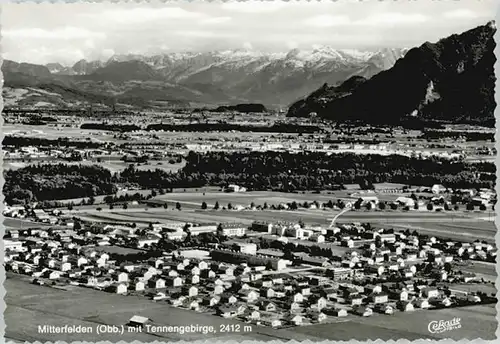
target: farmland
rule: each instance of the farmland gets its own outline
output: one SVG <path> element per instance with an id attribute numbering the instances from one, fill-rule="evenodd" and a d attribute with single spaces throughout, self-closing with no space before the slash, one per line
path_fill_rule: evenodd
<path id="1" fill-rule="evenodd" d="M 472 340 L 479 338 L 486 340 L 494 340 L 497 324 L 495 319 L 496 313 L 494 305 L 483 305 L 428 311 L 417 311 L 405 313 L 400 313 L 396 316 L 376 315 L 369 317 L 351 319 L 347 322 L 328 324 L 321 324 L 297 328 L 297 332 L 314 335 L 333 340 L 350 340 L 355 339 L 360 340 L 375 339 L 388 340 L 399 338 L 404 338 L 408 340 L 427 339 L 437 340 L 446 338 L 455 340 L 466 339 Z M 442 320 L 447 321 L 455 318 L 460 318 L 462 328 L 437 334 L 431 334 L 428 329 L 429 322 Z"/>
<path id="2" fill-rule="evenodd" d="M 128 222 L 133 221 L 138 224 L 143 223 L 171 221 L 186 221 L 204 223 L 237 222 L 248 224 L 256 220 L 271 221 L 303 221 L 310 224 L 325 225 L 329 224 L 334 216 L 340 212 L 336 210 L 321 210 L 301 209 L 293 211 L 277 210 L 236 211 L 232 210 L 212 210 L 213 203 L 221 198 L 225 201 L 219 201 L 221 208 L 226 200 L 234 206 L 238 204 L 247 205 L 251 202 L 261 204 L 267 200 L 271 203 L 273 199 L 283 199 L 282 194 L 275 195 L 268 192 L 266 199 L 259 195 L 248 196 L 243 194 L 206 193 L 206 198 L 200 196 L 200 200 L 196 201 L 179 193 L 178 196 L 170 194 L 159 197 L 160 203 L 167 202 L 170 209 L 154 208 L 112 209 L 114 210 L 104 209 L 100 211 L 93 209 L 74 210 L 74 215 L 84 219 L 93 220 L 103 222 Z M 413 211 L 409 212 L 395 211 L 362 211 L 349 211 L 338 218 L 337 223 L 362 222 L 369 222 L 382 227 L 386 226 L 401 229 L 416 230 L 425 234 L 467 240 L 475 239 L 490 240 L 494 238 L 496 231 L 494 222 L 478 219 L 479 216 L 485 216 L 485 213 L 443 212 Z M 326 200 L 328 196 L 312 195 L 300 195 L 305 200 L 311 201 L 322 197 Z M 209 210 L 201 210 L 199 205 L 205 198 L 208 205 Z M 175 210 L 174 206 L 177 201 L 183 206 L 181 211 Z M 287 199 L 290 203 L 295 195 Z"/>

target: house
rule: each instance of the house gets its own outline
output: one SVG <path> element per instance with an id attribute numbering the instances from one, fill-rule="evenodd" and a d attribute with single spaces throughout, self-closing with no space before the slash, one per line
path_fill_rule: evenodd
<path id="1" fill-rule="evenodd" d="M 189 297 L 193 297 L 198 295 L 198 288 L 194 286 L 184 286 L 182 289 L 183 296 L 184 295 Z"/>
<path id="2" fill-rule="evenodd" d="M 286 301 L 284 307 L 291 312 L 293 312 L 300 311 L 301 307 L 300 303 L 289 301 L 287 303 Z"/>
<path id="3" fill-rule="evenodd" d="M 126 284 L 122 283 L 115 283 L 117 284 L 113 284 L 109 287 L 109 291 L 113 293 L 120 294 L 126 294 L 128 289 Z"/>
<path id="4" fill-rule="evenodd" d="M 282 322 L 274 316 L 270 316 L 262 317 L 261 315 L 261 319 L 260 322 L 265 326 L 267 326 L 275 328 L 282 326 Z"/>
<path id="5" fill-rule="evenodd" d="M 367 285 L 363 287 L 365 288 L 364 289 L 367 294 L 377 293 L 381 293 L 382 291 L 382 287 L 378 285 Z"/>
<path id="6" fill-rule="evenodd" d="M 208 263 L 204 261 L 200 261 L 198 264 L 198 269 L 201 270 L 205 270 L 209 268 Z"/>
<path id="7" fill-rule="evenodd" d="M 200 277 L 205 279 L 214 278 L 216 277 L 216 273 L 213 270 L 209 269 L 204 269 L 200 271 Z"/>
<path id="8" fill-rule="evenodd" d="M 145 290 L 145 283 L 142 281 L 138 280 L 131 283 L 130 286 L 132 288 L 136 291 L 141 291 Z"/>
<path id="9" fill-rule="evenodd" d="M 430 287 L 429 287 L 422 289 L 422 295 L 427 298 L 434 298 L 439 297 L 439 293 L 438 289 Z"/>
<path id="10" fill-rule="evenodd" d="M 170 277 L 167 277 L 165 285 L 167 285 L 173 287 L 177 287 L 182 286 L 183 282 L 182 278 L 178 277 L 168 276 Z"/>
<path id="11" fill-rule="evenodd" d="M 297 292 L 298 293 L 295 293 L 291 295 L 291 299 L 293 302 L 302 303 L 304 300 L 304 298 L 302 294 Z"/>
<path id="12" fill-rule="evenodd" d="M 122 272 L 117 274 L 116 279 L 119 282 L 128 282 L 128 274 L 126 272 Z"/>
<path id="13" fill-rule="evenodd" d="M 316 310 L 321 310 L 326 307 L 327 303 L 327 300 L 323 297 L 314 297 L 316 298 L 311 298 L 309 301 L 311 308 L 318 309 Z"/>
<path id="14" fill-rule="evenodd" d="M 217 233 L 223 236 L 232 237 L 237 236 L 241 236 L 245 235 L 247 228 L 247 226 L 243 224 L 239 223 L 223 223 L 219 225 L 217 229 Z"/>
<path id="15" fill-rule="evenodd" d="M 166 284 L 165 280 L 156 276 L 148 280 L 148 285 L 150 288 L 154 288 L 158 289 L 167 287 L 166 286 Z"/>
<path id="16" fill-rule="evenodd" d="M 284 318 L 285 321 L 294 325 L 299 326 L 297 325 L 302 325 L 303 319 L 301 315 L 291 313 L 291 314 L 286 315 Z"/>
<path id="17" fill-rule="evenodd" d="M 414 308 L 415 307 L 423 309 L 426 309 L 430 307 L 428 300 L 424 299 L 417 299 L 413 301 Z"/>
<path id="18" fill-rule="evenodd" d="M 275 297 L 275 293 L 274 289 L 270 288 L 269 288 L 264 287 L 260 289 L 260 296 L 267 298 L 271 298 Z"/>
<path id="19" fill-rule="evenodd" d="M 217 308 L 216 313 L 221 316 L 225 318 L 232 318 L 242 314 L 245 310 L 247 308 L 241 305 L 242 306 L 224 306 Z"/>
<path id="20" fill-rule="evenodd" d="M 373 310 L 371 308 L 362 306 L 356 306 L 358 307 L 353 307 L 353 313 L 357 315 L 363 316 L 365 317 L 370 316 L 373 314 Z"/>
<path id="21" fill-rule="evenodd" d="M 187 309 L 198 311 L 199 309 L 199 304 L 197 300 L 193 300 L 193 299 L 186 298 L 182 303 L 182 306 Z"/>
<path id="22" fill-rule="evenodd" d="M 256 302 L 255 301 L 259 299 L 259 294 L 257 291 L 253 290 L 245 289 L 247 290 L 241 290 L 239 293 L 239 294 L 243 300 L 244 300 L 248 303 Z"/>
<path id="23" fill-rule="evenodd" d="M 177 298 L 173 298 L 170 300 L 172 305 L 175 307 L 179 307 L 179 306 L 183 305 L 184 301 L 188 298 L 186 296 L 182 296 L 183 295 L 179 296 L 175 297 Z"/>
<path id="24" fill-rule="evenodd" d="M 268 301 L 261 301 L 263 302 L 259 302 L 258 305 L 261 310 L 268 312 L 275 312 L 277 309 L 276 305 L 272 302 Z"/>
<path id="25" fill-rule="evenodd" d="M 253 310 L 249 309 L 245 312 L 247 313 L 246 315 L 248 319 L 253 320 L 259 320 L 260 318 L 260 312 L 256 310 Z"/>
<path id="26" fill-rule="evenodd" d="M 307 286 L 308 287 L 304 286 L 298 288 L 299 292 L 304 296 L 312 295 L 311 294 L 311 288 Z"/>
<path id="27" fill-rule="evenodd" d="M 363 297 L 359 295 L 349 295 L 347 298 L 347 300 L 348 304 L 353 305 L 351 306 L 361 305 L 363 300 Z"/>
<path id="28" fill-rule="evenodd" d="M 477 295 L 473 294 L 468 294 L 467 297 L 467 301 L 475 303 L 477 303 L 481 302 L 481 298 Z"/>
<path id="29" fill-rule="evenodd" d="M 370 296 L 371 301 L 376 304 L 387 303 L 388 301 L 388 294 L 381 292 L 379 293 L 372 293 Z"/>
<path id="30" fill-rule="evenodd" d="M 389 294 L 392 299 L 395 299 L 399 301 L 407 301 L 408 299 L 408 291 L 404 290 L 393 290 L 389 291 Z"/>
<path id="31" fill-rule="evenodd" d="M 212 287 L 208 287 L 207 290 L 208 292 L 213 294 L 214 295 L 219 295 L 223 293 L 225 289 L 224 286 L 220 285 L 216 285 Z"/>
<path id="32" fill-rule="evenodd" d="M 146 324 L 151 323 L 151 320 L 145 317 L 134 315 L 129 321 L 127 324 L 129 326 L 134 327 L 138 327 L 143 328 Z"/>
<path id="33" fill-rule="evenodd" d="M 435 194 L 440 194 L 446 191 L 447 189 L 443 185 L 439 184 L 434 184 L 431 189 L 432 193 Z"/>
<path id="34" fill-rule="evenodd" d="M 59 279 L 61 277 L 62 273 L 61 271 L 57 271 L 53 270 L 55 271 L 50 271 L 48 274 L 48 278 L 51 279 Z"/>
<path id="35" fill-rule="evenodd" d="M 268 222 L 256 221 L 252 223 L 250 228 L 252 231 L 263 232 L 270 234 L 272 232 L 273 224 Z"/>
<path id="36" fill-rule="evenodd" d="M 330 314 L 337 317 L 344 317 L 348 315 L 347 310 L 340 308 L 336 308 L 338 309 L 333 309 L 329 311 L 329 315 Z"/>
<path id="37" fill-rule="evenodd" d="M 316 322 L 321 322 L 325 320 L 326 320 L 327 317 L 325 313 L 318 311 L 312 311 L 314 312 L 309 312 L 308 315 L 311 320 L 311 321 Z"/>
<path id="38" fill-rule="evenodd" d="M 408 301 L 398 301 L 396 304 L 397 308 L 402 311 L 406 312 L 413 311 L 414 309 L 414 307 L 412 303 Z"/>
<path id="39" fill-rule="evenodd" d="M 201 271 L 201 269 L 199 267 L 195 266 L 193 267 L 191 267 L 190 272 L 193 275 L 200 275 Z"/>
<path id="40" fill-rule="evenodd" d="M 207 306 L 212 307 L 216 305 L 220 302 L 220 297 L 216 296 L 207 296 L 203 298 L 202 303 Z"/>
<path id="41" fill-rule="evenodd" d="M 392 306 L 385 304 L 378 304 L 373 308 L 379 313 L 386 314 L 390 315 L 394 313 L 394 310 Z"/>
<path id="42" fill-rule="evenodd" d="M 198 284 L 200 282 L 200 278 L 199 275 L 191 275 L 186 278 L 186 283 L 189 284 Z"/>
<path id="43" fill-rule="evenodd" d="M 435 306 L 441 306 L 448 307 L 452 305 L 454 303 L 448 298 L 446 297 L 442 299 L 440 298 L 433 298 L 429 299 L 429 303 Z"/>
<path id="44" fill-rule="evenodd" d="M 221 297 L 221 301 L 222 303 L 233 304 L 237 302 L 238 300 L 234 295 L 228 294 L 222 294 Z"/>

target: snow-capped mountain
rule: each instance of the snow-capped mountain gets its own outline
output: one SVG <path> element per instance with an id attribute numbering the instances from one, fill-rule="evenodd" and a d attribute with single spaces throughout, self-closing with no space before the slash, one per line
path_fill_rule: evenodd
<path id="1" fill-rule="evenodd" d="M 136 94 L 145 95 L 156 94 L 155 99 L 171 98 L 172 94 L 166 93 L 174 90 L 187 93 L 183 100 L 187 100 L 194 94 L 202 94 L 203 101 L 224 102 L 249 102 L 270 105 L 286 106 L 316 89 L 325 83 L 336 85 L 353 75 L 371 76 L 392 66 L 398 57 L 404 56 L 404 49 L 385 49 L 378 51 L 339 50 L 326 46 L 317 46 L 310 50 L 296 49 L 285 52 L 270 53 L 245 49 L 204 52 L 178 52 L 147 56 L 134 54 L 114 55 L 106 61 L 90 61 L 82 60 L 69 67 L 54 62 L 44 66 L 55 77 L 64 80 L 65 85 L 106 93 L 115 94 L 125 83 L 134 84 Z M 14 75 L 19 79 L 21 75 Z"/>

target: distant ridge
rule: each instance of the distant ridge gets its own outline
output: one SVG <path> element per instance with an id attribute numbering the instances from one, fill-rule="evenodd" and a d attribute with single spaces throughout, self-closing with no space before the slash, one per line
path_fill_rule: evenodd
<path id="1" fill-rule="evenodd" d="M 486 125 L 494 125 L 494 88 L 495 84 L 494 65 L 496 59 L 494 53 L 495 43 L 493 37 L 497 27 L 493 21 L 458 35 L 454 34 L 433 44 L 427 42 L 419 47 L 409 50 L 404 57 L 398 60 L 393 67 L 374 76 L 370 79 L 358 76 L 353 77 L 338 86 L 324 85 L 306 98 L 295 103 L 289 108 L 288 116 L 304 117 L 314 112 L 320 117 L 336 121 L 357 120 L 369 123 L 397 123 L 406 118 L 417 118 L 431 120 L 439 120 L 464 123 L 478 123 Z"/>
<path id="2" fill-rule="evenodd" d="M 58 63 L 51 63 L 44 66 L 21 64 L 8 60 L 2 68 L 5 74 L 5 87 L 33 87 L 41 83 L 46 84 L 54 83 L 81 93 L 89 92 L 101 94 L 129 104 L 141 106 L 159 106 L 165 102 L 169 104 L 179 102 L 189 105 L 191 103 L 211 105 L 233 105 L 247 103 L 258 103 L 267 107 L 283 108 L 325 83 L 338 84 L 353 75 L 362 75 L 367 78 L 393 65 L 397 58 L 404 55 L 406 49 L 384 49 L 374 52 L 338 50 L 323 46 L 310 50 L 295 49 L 282 53 L 265 53 L 247 50 L 235 50 L 193 53 L 174 53 L 151 56 L 133 55 L 115 55 L 105 62 L 80 60 L 72 66 L 64 66 Z"/>

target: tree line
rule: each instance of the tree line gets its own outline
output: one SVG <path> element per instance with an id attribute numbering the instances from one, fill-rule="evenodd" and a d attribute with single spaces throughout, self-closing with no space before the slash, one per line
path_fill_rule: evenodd
<path id="1" fill-rule="evenodd" d="M 64 199 L 68 199 L 115 193 L 117 189 L 112 180 L 111 172 L 105 168 L 95 165 L 90 166 L 86 165 L 71 165 L 60 163 L 58 164 L 42 164 L 32 165 L 16 170 L 8 170 L 4 171 L 5 182 L 3 190 L 6 202 L 9 204 L 19 204 L 40 201 Z"/>
<path id="2" fill-rule="evenodd" d="M 110 171 L 100 166 L 53 164 L 35 165 L 16 170 L 5 170 L 4 194 L 8 203 L 21 203 L 35 201 L 65 199 L 111 194 L 115 193 L 117 183 L 149 189 L 197 188 L 205 186 L 226 186 L 233 183 L 243 185 L 249 190 L 270 190 L 286 192 L 295 192 L 307 190 L 341 190 L 345 184 L 360 184 L 368 188 L 375 183 L 397 183 L 409 185 L 426 185 L 441 184 L 449 188 L 493 188 L 496 180 L 496 169 L 495 164 L 488 162 L 467 163 L 459 160 L 449 160 L 433 157 L 426 159 L 396 155 L 385 156 L 377 155 L 359 155 L 348 153 L 327 155 L 319 152 L 303 152 L 296 154 L 285 152 L 216 152 L 202 153 L 190 152 L 187 157 L 185 167 L 177 172 L 168 172 L 160 169 L 152 170 L 140 170 L 131 165 L 122 172 L 112 175 Z"/>

